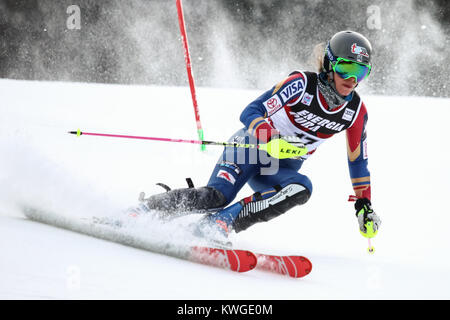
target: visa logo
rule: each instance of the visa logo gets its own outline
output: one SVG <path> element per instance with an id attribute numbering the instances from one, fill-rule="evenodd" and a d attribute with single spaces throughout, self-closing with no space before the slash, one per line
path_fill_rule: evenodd
<path id="1" fill-rule="evenodd" d="M 290 84 L 285 88 L 281 91 L 281 96 L 283 100 L 284 104 L 285 103 L 296 95 L 298 95 L 302 93 L 304 89 L 304 83 L 302 79 L 300 79 Z"/>

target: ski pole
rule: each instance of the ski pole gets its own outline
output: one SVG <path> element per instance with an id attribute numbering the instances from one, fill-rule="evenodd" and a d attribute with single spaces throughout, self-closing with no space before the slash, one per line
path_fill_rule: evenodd
<path id="1" fill-rule="evenodd" d="M 367 235 L 361 234 L 366 237 L 367 237 L 368 241 L 368 248 L 367 250 L 369 254 L 374 254 L 375 250 L 371 242 L 371 239 L 376 235 L 376 231 L 375 233 L 373 227 L 373 223 L 372 221 L 368 221 L 365 225 L 367 230 Z"/>
<path id="2" fill-rule="evenodd" d="M 367 230 L 366 234 L 360 231 L 361 235 L 366 238 L 368 239 L 368 245 L 367 252 L 370 254 L 374 254 L 375 250 L 374 246 L 372 244 L 371 240 L 376 234 L 376 233 L 373 228 L 373 223 L 372 221 L 368 221 L 365 225 L 365 226 Z M 358 197 L 354 195 L 350 195 L 348 200 L 349 202 L 353 202 L 358 200 Z"/>
<path id="3" fill-rule="evenodd" d="M 373 254 L 375 251 L 375 250 L 372 244 L 371 243 L 371 238 L 368 238 L 368 252 L 369 254 Z"/>
<path id="4" fill-rule="evenodd" d="M 193 105 L 198 135 L 199 139 L 203 141 L 204 137 L 204 134 L 200 119 L 199 109 L 196 96 L 194 79 L 193 77 L 188 42 L 183 12 L 182 4 L 182 0 L 176 0 L 176 4 L 177 8 L 179 25 L 180 29 L 181 37 L 183 44 L 184 51 L 184 55 L 189 83 Z M 201 150 L 205 150 L 205 144 L 202 143 Z"/>
<path id="5" fill-rule="evenodd" d="M 78 136 L 85 135 L 105 137 L 136 139 L 158 141 L 169 142 L 186 143 L 204 145 L 215 145 L 227 147 L 246 148 L 253 148 L 266 151 L 271 156 L 275 158 L 282 159 L 298 157 L 305 155 L 308 151 L 305 146 L 301 147 L 294 146 L 282 139 L 274 139 L 264 144 L 245 144 L 230 142 L 220 142 L 200 140 L 196 140 L 176 139 L 156 137 L 138 136 L 128 135 L 112 134 L 100 133 L 84 132 L 78 129 L 77 131 L 69 131 L 68 134 L 73 134 Z"/>

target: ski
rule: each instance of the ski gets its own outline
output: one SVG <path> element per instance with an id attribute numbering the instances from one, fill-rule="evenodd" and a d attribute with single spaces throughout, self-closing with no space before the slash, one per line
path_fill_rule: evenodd
<path id="1" fill-rule="evenodd" d="M 200 263 L 208 265 L 222 268 L 238 272 L 245 272 L 249 271 L 253 269 L 257 266 L 257 257 L 251 252 L 247 250 L 224 249 L 209 247 L 192 247 L 191 252 L 190 260 Z"/>
<path id="2" fill-rule="evenodd" d="M 256 256 L 258 260 L 257 269 L 277 273 L 283 275 L 287 275 L 294 278 L 299 278 L 303 277 L 307 275 L 311 272 L 312 268 L 312 264 L 306 257 L 300 256 L 282 256 L 261 254 L 257 253 Z"/>
<path id="3" fill-rule="evenodd" d="M 186 246 L 140 238 L 124 231 L 119 220 L 107 218 L 77 219 L 33 208 L 24 208 L 23 211 L 26 217 L 31 220 L 61 228 L 102 239 L 145 250 L 193 262 L 220 268 L 240 273 L 249 271 L 254 269 L 273 272 L 278 274 L 285 275 L 295 278 L 300 278 L 309 274 L 312 269 L 312 264 L 306 257 L 300 256 L 281 256 L 257 253 L 257 255 L 248 250 L 240 250 L 218 244 L 217 246 Z"/>
<path id="4" fill-rule="evenodd" d="M 129 232 L 125 232 L 118 221 L 106 218 L 80 219 L 73 218 L 34 208 L 27 207 L 22 210 L 27 218 L 34 221 L 101 239 L 144 250 L 202 264 L 221 268 L 237 272 L 244 272 L 249 271 L 255 268 L 257 264 L 257 257 L 251 252 L 247 250 L 240 250 L 228 248 L 219 248 L 204 246 L 175 245 L 171 243 L 156 241 L 151 239 L 141 238 L 135 236 Z"/>

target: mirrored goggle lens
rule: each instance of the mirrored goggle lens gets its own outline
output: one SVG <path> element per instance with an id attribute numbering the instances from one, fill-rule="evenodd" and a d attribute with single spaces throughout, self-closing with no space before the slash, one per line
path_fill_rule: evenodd
<path id="1" fill-rule="evenodd" d="M 335 66 L 335 72 L 337 72 L 342 78 L 347 79 L 351 77 L 356 77 L 357 81 L 358 82 L 362 81 L 368 74 L 370 70 L 368 66 L 356 63 L 344 61 L 345 62 L 338 62 Z"/>

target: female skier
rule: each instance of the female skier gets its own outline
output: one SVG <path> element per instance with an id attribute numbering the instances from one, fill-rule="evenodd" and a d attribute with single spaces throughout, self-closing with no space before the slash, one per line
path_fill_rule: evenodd
<path id="1" fill-rule="evenodd" d="M 294 146 L 307 148 L 308 153 L 301 157 L 285 159 L 274 159 L 263 151 L 246 148 L 226 147 L 214 169 L 207 186 L 199 188 L 189 187 L 151 196 L 143 201 L 148 210 L 156 210 L 169 216 L 184 213 L 202 212 L 207 213 L 202 219 L 199 230 L 205 235 L 207 229 L 219 230 L 226 236 L 232 231 L 239 232 L 258 222 L 267 221 L 284 213 L 295 206 L 305 204 L 312 194 L 312 184 L 308 177 L 298 172 L 305 160 L 313 153 L 320 144 L 335 134 L 346 131 L 349 170 L 356 198 L 355 207 L 360 231 L 364 236 L 373 237 L 382 223 L 371 207 L 370 174 L 368 168 L 366 137 L 367 109 L 359 96 L 355 91 L 356 86 L 369 75 L 371 70 L 371 44 L 363 35 L 352 31 L 343 31 L 334 35 L 327 44 L 320 66 L 319 73 L 296 71 L 252 102 L 243 111 L 240 118 L 245 127 L 234 134 L 230 141 L 240 143 L 266 143 L 274 139 L 282 139 Z M 247 182 L 255 193 L 229 206 L 238 192 Z"/>

